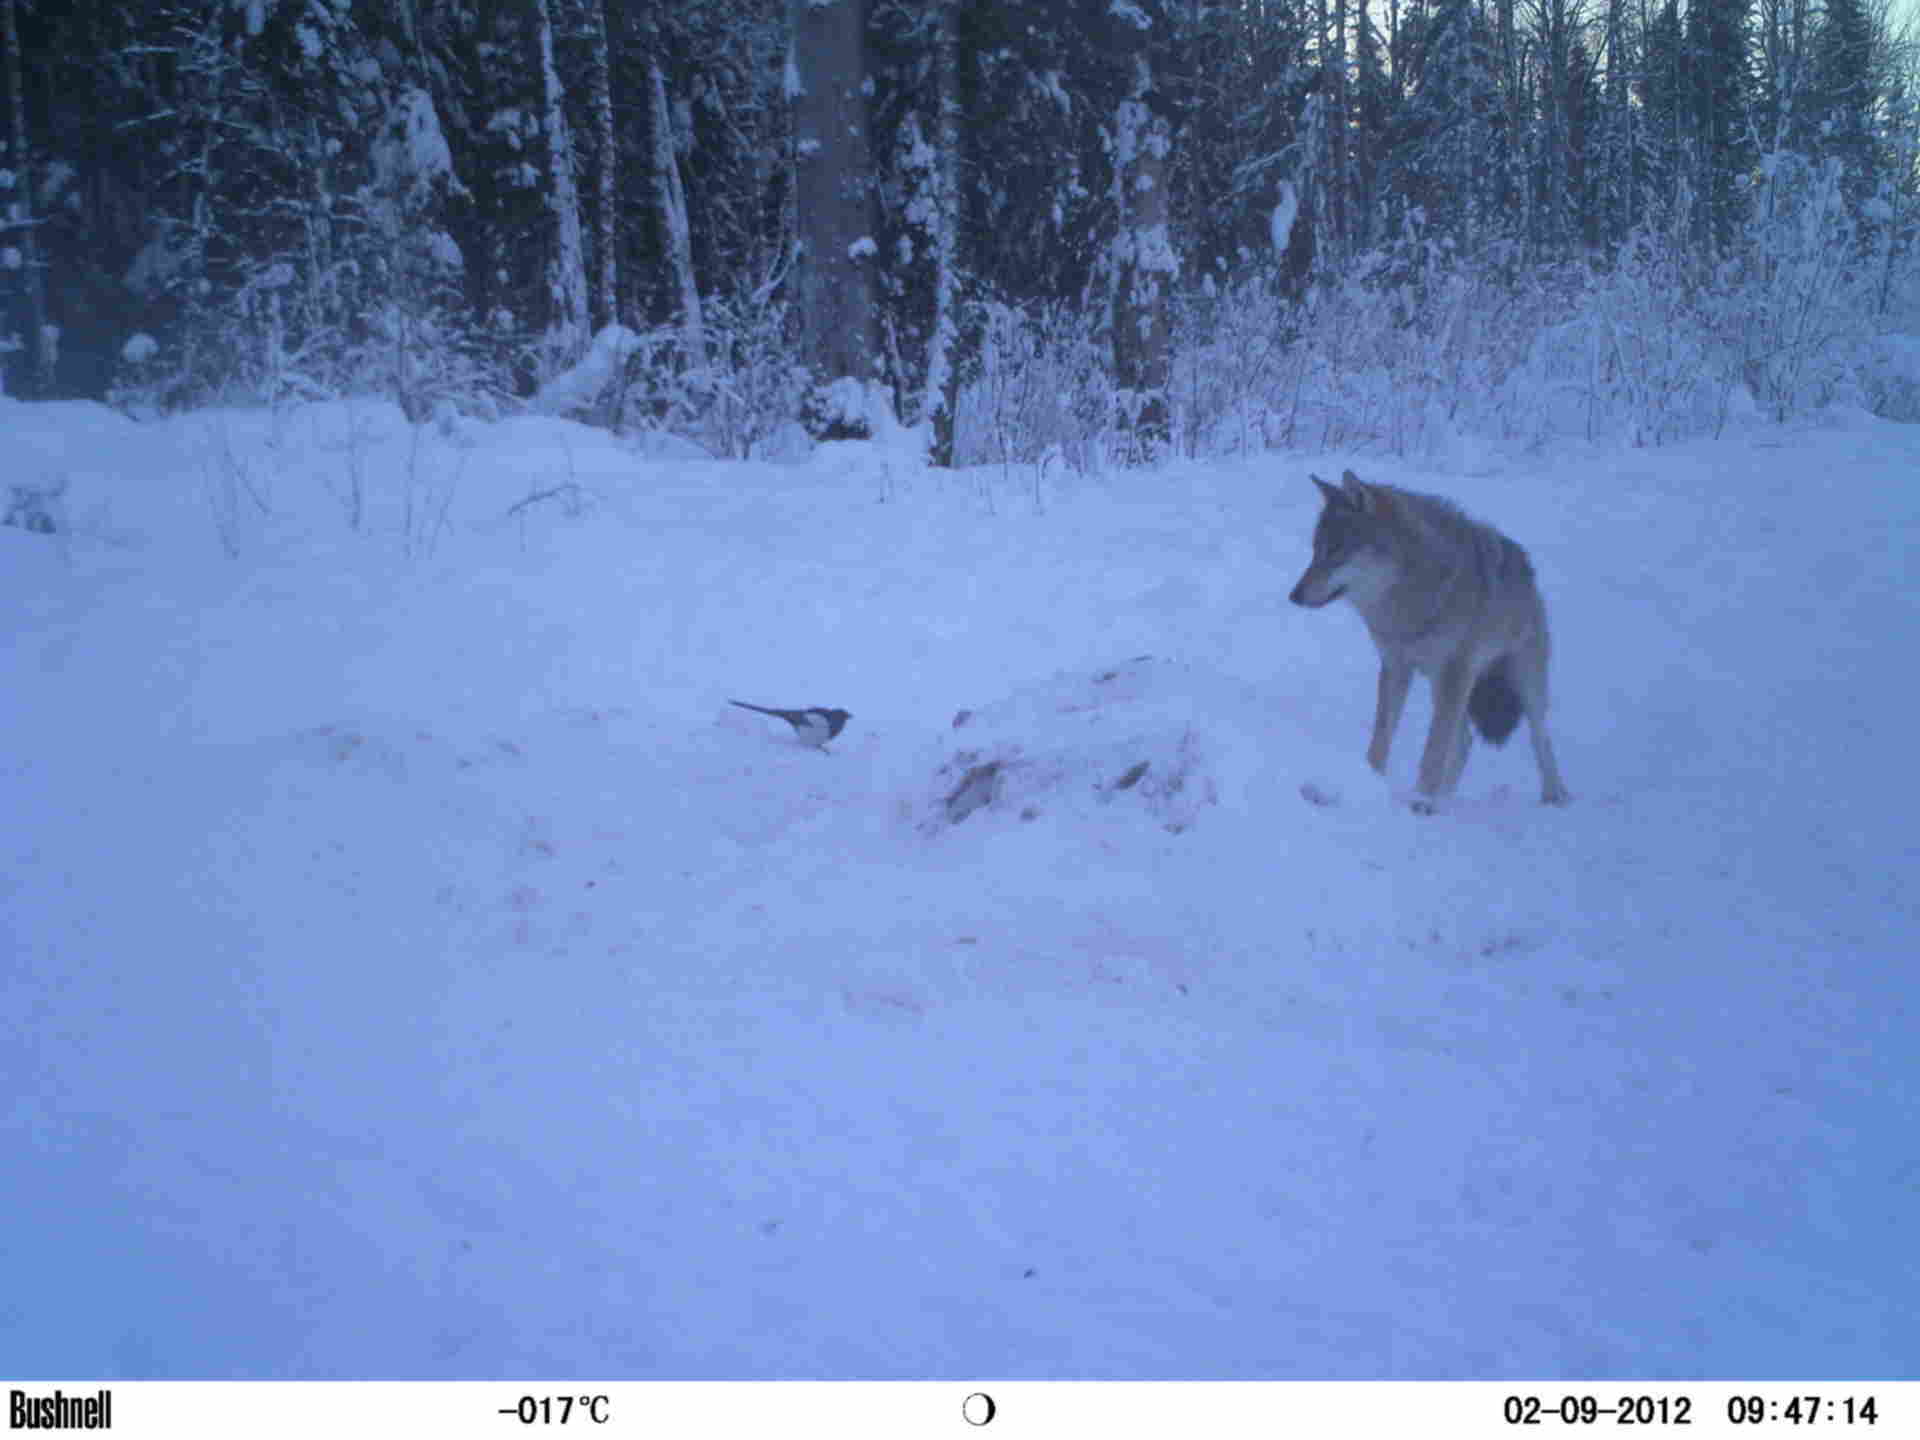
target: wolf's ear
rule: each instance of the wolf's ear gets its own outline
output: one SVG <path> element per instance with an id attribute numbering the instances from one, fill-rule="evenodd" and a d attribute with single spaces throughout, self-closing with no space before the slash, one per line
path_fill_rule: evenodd
<path id="1" fill-rule="evenodd" d="M 1342 474 L 1343 494 L 1346 504 L 1365 512 L 1372 512 L 1383 497 L 1363 482 L 1350 468 Z"/>
<path id="2" fill-rule="evenodd" d="M 1324 503 L 1330 507 L 1344 507 L 1351 503 L 1350 497 L 1343 491 L 1323 480 L 1319 476 L 1310 474 L 1310 478 L 1322 492 Z"/>

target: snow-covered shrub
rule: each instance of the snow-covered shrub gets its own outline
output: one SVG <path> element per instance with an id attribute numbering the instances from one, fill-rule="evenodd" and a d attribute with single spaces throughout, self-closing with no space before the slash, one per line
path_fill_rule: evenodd
<path id="1" fill-rule="evenodd" d="M 659 432 L 690 440 L 718 458 L 752 458 L 762 454 L 769 439 L 798 416 L 807 384 L 804 369 L 797 362 L 789 339 L 787 306 L 758 292 L 705 298 L 699 325 L 672 324 L 636 331 L 617 325 L 602 330 L 579 363 L 542 384 L 534 402 L 537 408 L 624 433 Z"/>
<path id="2" fill-rule="evenodd" d="M 1555 429 L 1592 439 L 1656 445 L 1706 431 L 1715 424 L 1724 395 L 1704 325 L 1700 279 L 1681 233 L 1642 227 L 1622 245 L 1609 266 L 1593 274 L 1563 315 L 1540 327 L 1533 341 L 1525 376 L 1541 413 L 1555 421 Z"/>
<path id="3" fill-rule="evenodd" d="M 533 403 L 537 410 L 610 426 L 616 423 L 634 358 L 650 344 L 646 339 L 623 325 L 611 324 L 598 331 L 577 364 L 550 377 L 537 391 Z"/>
<path id="4" fill-rule="evenodd" d="M 790 340 L 788 307 L 760 287 L 705 299 L 698 333 L 676 325 L 649 331 L 627 372 L 628 388 L 616 413 L 617 428 L 657 428 L 697 442 L 710 453 L 723 458 L 754 458 L 763 454 L 771 437 L 793 422 L 801 409 L 807 377 Z"/>
<path id="5" fill-rule="evenodd" d="M 162 413 L 162 395 L 165 384 L 161 347 L 152 335 L 138 331 L 121 346 L 116 369 L 106 395 L 106 401 L 133 419 L 151 419 Z"/>
<path id="6" fill-rule="evenodd" d="M 1340 284 L 1317 288 L 1309 297 L 1303 332 L 1316 357 L 1303 398 L 1315 423 L 1307 441 L 1341 449 L 1378 445 L 1395 454 L 1430 454 L 1460 431 L 1496 434 L 1505 429 L 1506 380 L 1526 352 L 1518 339 L 1530 314 L 1527 291 L 1502 252 L 1466 255 L 1416 236 L 1393 248 L 1361 257 Z"/>
<path id="7" fill-rule="evenodd" d="M 1884 334 L 1874 338 L 1863 347 L 1857 375 L 1869 407 L 1877 416 L 1908 423 L 1920 423 L 1920 337 L 1912 334 Z"/>
<path id="8" fill-rule="evenodd" d="M 1283 299 L 1271 277 L 1262 274 L 1226 286 L 1208 282 L 1182 296 L 1174 305 L 1172 378 L 1169 391 L 1176 447 L 1188 456 L 1254 454 L 1292 441 L 1285 416 L 1297 412 L 1296 402 L 1305 371 L 1307 349 L 1301 342 L 1299 309 Z"/>
<path id="9" fill-rule="evenodd" d="M 1532 440 L 1535 416 L 1521 392 L 1521 378 L 1539 328 L 1565 304 L 1578 279 L 1558 274 L 1527 275 L 1497 251 L 1468 257 L 1415 238 L 1403 245 L 1362 255 L 1340 276 L 1291 297 L 1268 275 L 1256 275 L 1226 286 L 1204 285 L 1179 307 L 1173 393 L 1178 441 L 1189 455 L 1236 453 L 1282 446 L 1385 450 L 1398 454 L 1431 454 L 1461 431 Z"/>
<path id="10" fill-rule="evenodd" d="M 1403 235 L 1292 295 L 1262 274 L 1188 293 L 1177 308 L 1173 387 L 1176 443 L 1189 455 L 1237 453 L 1280 445 L 1441 455 L 1466 436 L 1537 447 L 1561 436 L 1654 445 L 1715 431 L 1733 414 L 1762 410 L 1776 421 L 1836 401 L 1867 405 L 1884 416 L 1920 416 L 1920 377 L 1901 332 L 1920 328 L 1920 209 L 1888 186 L 1850 214 L 1839 167 L 1776 154 L 1758 168 L 1750 217 L 1717 259 L 1702 251 L 1686 194 L 1610 252 L 1549 264 L 1502 240 L 1470 253 L 1424 235 L 1414 220 Z"/>
<path id="11" fill-rule="evenodd" d="M 977 348 L 965 370 L 956 411 L 955 464 L 1033 464 L 1055 454 L 1083 472 L 1107 462 L 1122 439 L 1116 424 L 1118 409 L 1109 355 L 1097 336 L 1098 316 L 1065 302 L 1025 307 L 990 300 L 965 307 L 964 327 L 977 338 Z"/>
<path id="12" fill-rule="evenodd" d="M 1738 248 L 1717 275 L 1703 308 L 1729 380 L 1743 382 L 1776 421 L 1800 409 L 1827 403 L 1850 388 L 1854 342 L 1867 337 L 1859 233 L 1842 191 L 1843 168 L 1837 158 L 1815 163 L 1788 152 L 1762 156 L 1758 189 Z"/>

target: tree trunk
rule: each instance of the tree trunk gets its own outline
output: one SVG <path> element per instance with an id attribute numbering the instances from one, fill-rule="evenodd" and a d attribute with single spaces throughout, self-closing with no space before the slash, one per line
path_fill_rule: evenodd
<path id="1" fill-rule="evenodd" d="M 1168 232 L 1169 201 L 1167 183 L 1170 131 L 1166 118 L 1153 114 L 1146 101 L 1153 88 L 1151 67 L 1145 55 L 1136 57 L 1133 93 L 1120 104 L 1116 120 L 1116 186 L 1120 228 L 1116 244 L 1117 274 L 1113 328 L 1115 370 L 1123 401 L 1123 422 L 1131 425 L 1133 440 L 1130 457 L 1136 464 L 1150 461 L 1163 450 L 1170 434 L 1167 399 L 1170 362 L 1169 289 L 1177 267 Z"/>
<path id="2" fill-rule="evenodd" d="M 961 140 L 959 97 L 959 58 L 956 0 L 940 0 L 936 22 L 934 77 L 937 110 L 934 141 L 934 317 L 922 414 L 932 419 L 933 439 L 929 459 L 935 466 L 950 467 L 954 464 L 955 422 L 959 384 L 958 286 L 960 229 L 958 180 Z"/>
<path id="3" fill-rule="evenodd" d="M 32 393 L 45 394 L 52 390 L 55 350 L 54 333 L 48 322 L 40 263 L 37 254 L 31 160 L 26 126 L 15 0 L 0 0 L 0 47 L 4 48 L 7 90 L 10 98 L 9 130 L 10 162 L 14 182 L 9 201 L 23 223 L 18 229 L 17 246 L 21 256 L 21 274 L 26 300 L 26 319 L 31 333 L 24 338 L 33 360 L 29 376 Z"/>
<path id="4" fill-rule="evenodd" d="M 876 378 L 879 351 L 873 268 L 874 246 L 870 213 L 870 137 L 864 104 L 866 0 L 790 0 L 787 92 L 792 105 L 797 236 L 794 291 L 802 351 L 820 397 L 833 382 L 851 379 L 863 385 Z M 843 400 L 814 415 L 817 434 L 861 433 L 862 425 Z"/>
<path id="5" fill-rule="evenodd" d="M 653 163 L 656 191 L 668 256 L 680 302 L 680 316 L 690 363 L 698 363 L 704 354 L 702 310 L 693 266 L 689 217 L 677 159 L 663 74 L 657 62 L 649 62 L 650 118 L 653 135 Z"/>
<path id="6" fill-rule="evenodd" d="M 597 184 L 595 280 L 592 307 L 595 330 L 614 322 L 618 317 L 616 241 L 616 192 L 617 158 L 614 135 L 609 28 L 606 13 L 607 0 L 601 0 L 594 10 L 592 96 L 596 136 L 596 176 Z"/>
<path id="7" fill-rule="evenodd" d="M 556 237 L 548 268 L 550 309 L 547 364 L 556 370 L 570 365 L 584 353 L 589 335 L 589 319 L 585 248 L 571 139 L 564 115 L 563 93 L 555 61 L 550 0 L 536 0 L 536 27 L 544 95 L 544 124 L 550 156 L 550 186 L 547 200 L 556 218 Z"/>
<path id="8" fill-rule="evenodd" d="M 1330 228 L 1335 246 L 1335 263 L 1343 265 L 1354 249 L 1349 207 L 1351 189 L 1348 171 L 1350 128 L 1351 124 L 1348 49 L 1346 34 L 1346 8 L 1344 0 L 1331 0 L 1332 44 L 1326 58 L 1330 115 L 1327 152 Z"/>

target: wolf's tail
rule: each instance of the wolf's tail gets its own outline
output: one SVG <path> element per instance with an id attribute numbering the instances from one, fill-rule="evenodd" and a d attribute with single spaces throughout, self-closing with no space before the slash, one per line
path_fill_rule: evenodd
<path id="1" fill-rule="evenodd" d="M 1469 695 L 1468 710 L 1472 722 L 1486 740 L 1496 746 L 1503 745 L 1516 729 L 1522 713 L 1521 701 L 1508 672 L 1508 660 L 1504 657 L 1495 662 L 1480 676 Z"/>

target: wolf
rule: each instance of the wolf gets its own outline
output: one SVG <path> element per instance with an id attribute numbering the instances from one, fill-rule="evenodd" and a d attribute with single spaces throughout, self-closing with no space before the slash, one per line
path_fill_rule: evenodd
<path id="1" fill-rule="evenodd" d="M 1524 548 L 1440 497 L 1363 482 L 1349 469 L 1338 487 L 1312 475 L 1324 498 L 1309 566 L 1289 595 L 1294 604 L 1318 609 L 1344 597 L 1360 612 L 1381 658 L 1375 719 L 1367 760 L 1376 772 L 1383 772 L 1415 670 L 1429 677 L 1434 698 L 1432 727 L 1420 763 L 1415 808 L 1425 813 L 1454 790 L 1468 757 L 1473 727 L 1494 745 L 1504 744 L 1525 714 L 1541 779 L 1543 804 L 1565 805 L 1571 798 L 1559 770 L 1546 723 L 1550 639 L 1546 611 Z"/>

